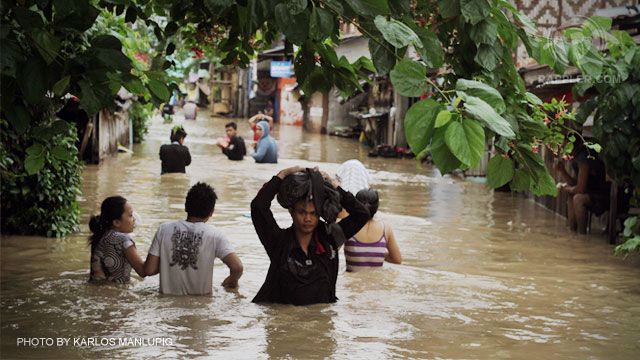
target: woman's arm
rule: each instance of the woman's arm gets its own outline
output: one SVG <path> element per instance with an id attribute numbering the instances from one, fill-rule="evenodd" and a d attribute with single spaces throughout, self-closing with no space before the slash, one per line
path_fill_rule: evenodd
<path id="1" fill-rule="evenodd" d="M 388 251 L 385 256 L 385 261 L 397 264 L 402 264 L 402 257 L 394 235 L 392 230 L 390 226 L 386 224 L 386 231 L 387 249 Z"/>
<path id="2" fill-rule="evenodd" d="M 130 245 L 125 251 L 125 256 L 138 275 L 144 278 L 146 274 L 144 267 L 144 263 L 141 258 L 138 254 L 135 245 Z"/>
<path id="3" fill-rule="evenodd" d="M 159 256 L 148 254 L 147 258 L 144 264 L 144 270 L 147 276 L 149 276 L 154 275 L 159 273 Z"/>

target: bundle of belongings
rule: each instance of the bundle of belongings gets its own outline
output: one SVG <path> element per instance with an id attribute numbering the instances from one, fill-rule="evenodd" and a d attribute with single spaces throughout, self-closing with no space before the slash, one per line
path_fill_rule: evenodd
<path id="1" fill-rule="evenodd" d="M 319 217 L 323 219 L 327 225 L 327 233 L 334 235 L 338 239 L 345 239 L 341 229 L 336 223 L 336 219 L 342 208 L 340 204 L 340 194 L 328 180 L 324 179 L 321 173 L 308 167 L 305 172 L 297 172 L 288 176 L 284 179 L 277 196 L 277 200 L 280 205 L 285 208 L 292 208 L 296 202 L 301 200 L 312 201 Z"/>

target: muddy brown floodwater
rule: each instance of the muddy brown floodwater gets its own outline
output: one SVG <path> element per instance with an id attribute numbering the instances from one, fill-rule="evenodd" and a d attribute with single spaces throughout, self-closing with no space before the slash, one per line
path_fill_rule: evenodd
<path id="1" fill-rule="evenodd" d="M 366 359 L 637 359 L 640 349 L 640 257 L 612 256 L 612 249 L 600 235 L 576 236 L 564 228 L 565 220 L 522 197 L 490 191 L 486 185 L 440 176 L 437 170 L 408 159 L 367 158 L 368 149 L 349 139 L 302 133 L 299 127 L 275 126 L 281 156 L 278 164 L 255 164 L 250 157 L 240 162 L 229 162 L 214 143 L 223 134 L 226 119 L 202 117 L 195 121 L 184 121 L 178 114 L 173 123 L 183 122 L 188 134 L 185 142 L 194 158 L 186 173 L 160 176 L 159 145 L 167 142 L 171 125 L 155 118 L 146 141 L 133 147 L 134 155 L 121 154 L 85 168 L 80 203 L 82 224 L 79 233 L 59 240 L 35 237 L 1 236 L 1 358 L 11 358 L 201 358 L 234 359 L 297 358 Z M 269 262 L 249 219 L 249 203 L 260 187 L 280 169 L 295 165 L 316 166 L 333 175 L 344 160 L 360 159 L 372 173 L 372 186 L 381 192 L 379 219 L 392 226 L 404 258 L 403 265 L 385 264 L 381 271 L 346 273 L 343 259 L 337 286 L 338 303 L 302 307 L 252 304 L 251 300 L 263 282 Z M 88 284 L 88 221 L 105 197 L 117 194 L 127 197 L 143 220 L 132 235 L 141 255 L 145 257 L 158 224 L 184 218 L 184 198 L 189 187 L 199 180 L 212 184 L 220 196 L 211 222 L 229 236 L 245 267 L 238 291 L 227 291 L 219 286 L 228 271 L 218 260 L 214 272 L 214 293 L 210 296 L 171 297 L 158 295 L 158 276 L 134 280 L 127 286 Z M 273 202 L 274 215 L 283 228 L 291 223 L 289 214 Z M 238 130 L 247 141 L 253 138 L 248 125 L 243 121 Z M 139 343 L 108 343 L 122 339 Z M 61 338 L 71 339 L 68 344 L 57 344 Z"/>

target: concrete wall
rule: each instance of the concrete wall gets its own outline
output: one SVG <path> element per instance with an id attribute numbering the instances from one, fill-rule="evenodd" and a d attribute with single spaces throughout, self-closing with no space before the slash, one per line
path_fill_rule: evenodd
<path id="1" fill-rule="evenodd" d="M 357 120 L 354 118 L 349 116 L 349 111 L 358 111 L 359 104 L 366 104 L 368 94 L 364 93 L 355 96 L 345 103 L 341 104 L 339 96 L 336 90 L 334 89 L 329 93 L 328 110 L 329 110 L 327 128 L 328 132 L 335 131 L 335 126 L 354 126 L 358 124 Z"/>
<path id="2" fill-rule="evenodd" d="M 309 109 L 309 132 L 316 133 L 320 133 L 322 128 L 323 106 L 323 94 L 319 92 L 315 92 L 311 97 Z"/>

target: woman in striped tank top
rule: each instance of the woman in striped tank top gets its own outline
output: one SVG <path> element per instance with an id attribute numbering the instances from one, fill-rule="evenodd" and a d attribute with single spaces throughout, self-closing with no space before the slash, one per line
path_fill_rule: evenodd
<path id="1" fill-rule="evenodd" d="M 392 231 L 391 227 L 379 221 L 374 220 L 373 217 L 377 211 L 379 203 L 379 197 L 377 191 L 370 189 L 359 190 L 355 198 L 366 206 L 370 213 L 370 218 L 366 224 L 361 228 L 359 232 L 348 240 L 345 245 L 345 255 L 347 266 L 347 271 L 354 271 L 372 268 L 381 268 L 385 260 L 392 263 L 400 264 L 402 260 L 401 254 Z"/>

